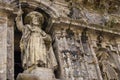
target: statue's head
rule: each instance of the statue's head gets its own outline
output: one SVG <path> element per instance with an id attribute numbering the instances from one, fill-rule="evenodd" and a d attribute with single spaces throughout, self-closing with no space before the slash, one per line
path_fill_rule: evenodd
<path id="1" fill-rule="evenodd" d="M 28 24 L 39 25 L 43 24 L 44 20 L 44 18 L 42 14 L 38 12 L 34 11 L 32 12 L 31 12 L 28 14 L 27 15 L 25 18 L 25 23 Z"/>

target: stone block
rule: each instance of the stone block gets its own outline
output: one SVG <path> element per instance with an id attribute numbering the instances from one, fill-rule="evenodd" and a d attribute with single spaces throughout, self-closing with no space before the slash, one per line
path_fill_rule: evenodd
<path id="1" fill-rule="evenodd" d="M 52 69 L 44 68 L 37 68 L 33 70 L 29 73 L 20 73 L 17 78 L 17 80 L 56 80 L 54 75 Z"/>

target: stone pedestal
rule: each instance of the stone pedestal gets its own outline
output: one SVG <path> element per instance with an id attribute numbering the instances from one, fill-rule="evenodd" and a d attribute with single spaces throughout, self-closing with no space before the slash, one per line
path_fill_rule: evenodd
<path id="1" fill-rule="evenodd" d="M 54 75 L 52 69 L 44 68 L 37 68 L 33 70 L 29 73 L 22 73 L 18 75 L 17 80 L 56 80 Z"/>

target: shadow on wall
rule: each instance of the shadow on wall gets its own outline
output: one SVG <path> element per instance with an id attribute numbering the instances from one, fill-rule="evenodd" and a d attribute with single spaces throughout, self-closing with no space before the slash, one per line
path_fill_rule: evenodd
<path id="1" fill-rule="evenodd" d="M 14 34 L 14 79 L 16 80 L 16 78 L 18 74 L 23 72 L 22 64 L 21 59 L 21 53 L 19 45 L 22 33 L 21 35 L 21 32 L 18 31 L 16 27 L 13 29 L 15 29 Z"/>

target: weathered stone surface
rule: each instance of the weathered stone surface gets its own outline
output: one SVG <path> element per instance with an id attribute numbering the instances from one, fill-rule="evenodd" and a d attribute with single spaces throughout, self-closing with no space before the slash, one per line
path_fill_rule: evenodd
<path id="1" fill-rule="evenodd" d="M 4 12 L 2 13 L 1 11 L 0 13 L 0 17 L 1 15 L 0 22 L 0 80 L 6 80 L 7 79 L 6 75 L 7 73 L 7 69 L 6 71 L 7 68 L 7 64 L 6 66 L 7 62 L 7 16 L 5 15 L 3 16 Z"/>
<path id="2" fill-rule="evenodd" d="M 33 69 L 30 73 L 20 73 L 17 78 L 17 80 L 56 80 L 54 75 L 52 69 L 44 68 L 35 68 L 37 69 Z"/>
<path id="3" fill-rule="evenodd" d="M 19 3 L 21 2 L 21 6 L 24 12 L 22 18 L 24 19 L 27 14 L 28 13 L 35 10 L 44 14 L 45 18 L 45 22 L 43 25 L 44 30 L 46 30 L 46 33 L 50 33 L 53 40 L 52 44 L 54 47 L 55 56 L 57 60 L 59 66 L 54 69 L 54 74 L 51 69 L 41 68 L 37 68 L 28 73 L 22 72 L 24 73 L 19 74 L 18 79 L 19 80 L 55 80 L 55 76 L 58 78 L 57 80 L 107 80 L 114 79 L 119 80 L 120 78 L 120 23 L 120 15 L 119 17 L 120 9 L 119 4 L 120 2 L 117 0 L 1 0 L 0 3 L 0 58 L 0 80 L 4 80 L 8 79 L 10 80 L 14 80 L 13 76 L 14 68 L 14 58 L 13 45 L 14 47 L 13 38 L 13 34 L 14 20 L 16 16 L 14 11 L 13 10 L 17 11 Z M 4 13 L 10 14 L 14 14 L 14 17 L 8 18 L 8 16 Z M 83 31 L 87 28 L 87 32 Z M 19 40 L 18 43 L 19 45 Z"/>
<path id="4" fill-rule="evenodd" d="M 10 17 L 9 17 L 7 29 L 7 79 L 12 80 L 14 77 L 14 20 Z"/>
<path id="5" fill-rule="evenodd" d="M 23 74 L 19 74 L 17 80 L 39 80 L 37 76 L 29 74 L 25 74 L 21 73 Z"/>

